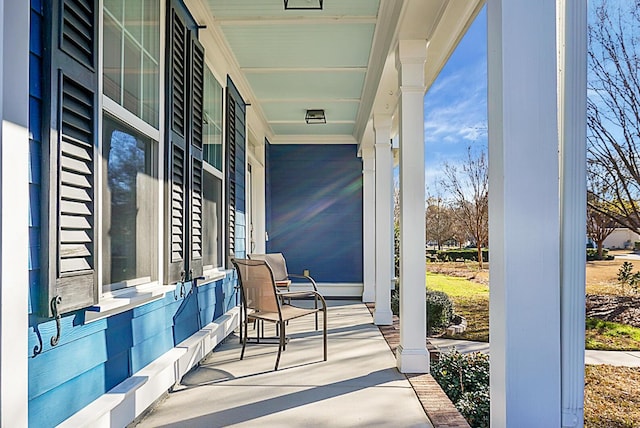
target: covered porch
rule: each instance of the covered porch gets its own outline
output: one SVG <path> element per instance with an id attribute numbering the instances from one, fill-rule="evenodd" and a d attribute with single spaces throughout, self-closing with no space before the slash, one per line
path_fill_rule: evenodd
<path id="1" fill-rule="evenodd" d="M 397 371 L 393 354 L 380 331 L 372 322 L 372 315 L 364 304 L 351 300 L 329 300 L 329 358 L 327 362 L 322 361 L 321 331 L 314 331 L 313 319 L 308 317 L 291 322 L 289 329 L 291 339 L 282 357 L 280 370 L 273 372 L 273 365 L 277 344 L 249 344 L 244 360 L 239 361 L 240 349 L 237 333 L 230 336 L 194 369 L 183 377 L 181 382 L 134 426 L 138 427 L 177 426 L 209 427 L 222 426 L 393 426 L 438 427 L 446 420 L 448 428 L 468 426 L 441 391 L 434 394 L 435 381 L 428 375 L 419 376 L 415 383 Z M 273 334 L 268 328 L 266 335 Z"/>
<path id="2" fill-rule="evenodd" d="M 362 305 L 334 306 L 331 315 L 330 361 L 316 364 L 313 334 L 290 345 L 279 373 L 262 373 L 271 367 L 271 349 L 250 350 L 248 359 L 239 363 L 232 339 L 183 380 L 182 387 L 149 419 L 174 416 L 205 425 L 211 414 L 230 424 L 269 419 L 275 424 L 302 417 L 312 404 L 318 417 L 365 418 L 368 425 L 430 425 L 403 374 L 429 372 L 429 353 L 426 347 L 425 258 L 424 96 L 485 1 L 479 0 L 325 0 L 323 10 L 284 10 L 282 0 L 168 0 L 158 2 L 158 124 L 139 128 L 154 137 L 158 176 L 157 224 L 137 241 L 155 241 L 153 294 L 105 313 L 92 325 L 85 306 L 64 316 L 64 340 L 75 341 L 72 331 L 82 330 L 106 350 L 104 358 L 80 372 L 53 379 L 61 370 L 49 370 L 38 379 L 28 364 L 34 364 L 36 335 L 30 323 L 30 283 L 35 283 L 32 259 L 55 252 L 56 241 L 41 243 L 32 225 L 40 215 L 40 201 L 26 189 L 39 158 L 31 153 L 30 124 L 38 112 L 30 107 L 30 58 L 30 5 L 12 1 L 0 8 L 2 39 L 0 132 L 1 192 L 0 372 L 2 425 L 28 426 L 31 389 L 40 384 L 60 396 L 45 396 L 37 412 L 45 420 L 49 407 L 58 411 L 58 419 L 72 417 L 62 411 L 78 380 L 99 400 L 109 401 L 112 382 L 89 381 L 87 375 L 117 374 L 116 388 L 142 382 L 156 387 L 141 406 L 130 393 L 126 400 L 128 422 L 141 414 L 181 372 L 162 359 L 176 353 L 182 341 L 198 341 L 204 324 L 226 316 L 195 303 L 190 325 L 178 336 L 175 309 L 191 296 L 205 295 L 205 281 L 223 281 L 230 290 L 234 279 L 229 259 L 255 252 L 284 252 L 293 272 L 309 268 L 326 296 L 354 297 L 376 304 L 372 319 Z M 586 1 L 488 0 L 489 155 L 491 279 L 491 404 L 493 426 L 582 426 L 584 353 L 585 121 L 586 99 Z M 169 148 L 175 120 L 186 108 L 193 117 L 183 141 L 193 141 L 208 119 L 194 115 L 205 112 L 172 95 L 208 79 L 217 83 L 212 110 L 220 114 L 217 128 L 208 135 L 228 162 L 195 171 L 174 194 L 172 186 L 185 170 L 179 152 Z M 139 323 L 143 359 L 133 365 L 134 351 L 126 347 L 109 373 L 106 341 L 96 325 L 118 338 L 111 322 L 124 311 L 148 312 L 159 306 L 163 321 Z M 374 325 L 391 325 L 390 292 L 393 279 L 393 149 L 397 149 L 400 196 L 400 310 L 399 345 L 392 355 Z M 203 199 L 212 201 L 212 225 L 198 224 L 175 233 L 171 222 L 187 225 L 171 209 L 185 194 L 196 208 Z M 201 231 L 216 230 L 213 275 L 199 283 Z M 90 131 L 97 131 L 111 109 L 130 115 L 96 84 L 96 107 L 91 113 Z M 44 346 L 59 367 L 72 367 L 78 356 L 56 340 Z M 96 14 L 86 27 L 100 38 L 104 33 L 104 2 L 87 0 Z M 176 74 L 198 60 L 201 67 L 180 83 L 167 69 L 178 63 Z M 323 109 L 326 123 L 309 125 L 304 115 Z M 198 187 L 210 173 L 217 187 L 205 196 Z M 88 59 L 102 67 L 102 40 Z M 379 405 L 394 393 L 403 411 Z M 107 288 L 96 280 L 96 300 L 104 304 Z M 105 221 L 99 216 L 87 226 L 96 236 Z M 212 341 L 197 342 L 197 356 L 208 354 Z M 208 162 L 196 147 L 190 166 Z M 141 375 L 158 363 L 166 364 L 149 379 Z M 367 412 L 350 412 L 350 406 L 369 401 Z M 199 212 L 182 207 L 186 220 L 200 219 Z M 177 27 L 190 33 L 185 40 L 171 39 Z M 102 279 L 101 250 L 96 250 L 95 268 Z M 95 135 L 88 147 L 103 147 L 102 137 Z M 95 66 L 95 82 L 104 82 L 102 69 Z M 173 261 L 174 246 L 188 264 Z M 225 335 L 238 320 L 229 314 Z M 52 317 L 42 318 L 52 332 L 56 327 Z M 42 185 L 43 196 L 56 187 Z M 87 352 L 87 362 L 98 354 Z"/>

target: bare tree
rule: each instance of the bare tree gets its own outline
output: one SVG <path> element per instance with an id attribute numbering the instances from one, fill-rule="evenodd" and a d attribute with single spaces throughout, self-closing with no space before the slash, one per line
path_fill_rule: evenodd
<path id="1" fill-rule="evenodd" d="M 591 209 L 640 234 L 640 124 L 640 58 L 639 54 L 640 32 L 640 1 L 610 2 L 606 0 L 599 0 L 595 5 L 595 22 L 589 26 L 589 65 L 588 72 L 589 92 L 587 113 L 588 133 L 588 168 L 590 177 L 601 184 L 595 189 L 590 189 L 588 204 Z"/>
<path id="2" fill-rule="evenodd" d="M 587 206 L 587 235 L 592 238 L 596 245 L 597 249 L 598 259 L 603 259 L 604 242 L 608 236 L 612 234 L 616 227 L 616 225 L 610 217 L 592 208 L 592 203 Z"/>
<path id="3" fill-rule="evenodd" d="M 447 202 L 443 199 L 441 195 L 436 196 L 431 196 L 427 199 L 425 215 L 426 227 L 426 237 L 427 241 L 435 241 L 440 251 L 444 242 L 454 237 L 453 226 L 454 222 L 453 213 Z"/>
<path id="4" fill-rule="evenodd" d="M 473 153 L 471 147 L 467 147 L 467 158 L 460 168 L 447 163 L 443 164 L 445 177 L 442 181 L 442 185 L 452 196 L 453 203 L 458 219 L 475 242 L 477 250 L 479 267 L 483 267 L 482 247 L 488 243 L 488 165 L 485 151 L 481 150 L 477 155 Z"/>

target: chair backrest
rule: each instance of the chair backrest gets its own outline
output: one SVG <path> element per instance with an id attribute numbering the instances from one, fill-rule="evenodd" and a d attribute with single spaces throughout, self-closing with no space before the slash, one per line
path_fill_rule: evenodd
<path id="1" fill-rule="evenodd" d="M 232 261 L 238 273 L 242 291 L 243 301 L 247 309 L 252 309 L 259 312 L 279 312 L 279 307 L 273 274 L 268 264 L 263 260 L 235 259 Z"/>
<path id="2" fill-rule="evenodd" d="M 283 281 L 288 280 L 288 273 L 285 259 L 282 253 L 269 253 L 265 254 L 249 254 L 248 257 L 253 260 L 262 260 L 267 262 L 273 273 L 274 279 L 276 281 Z"/>

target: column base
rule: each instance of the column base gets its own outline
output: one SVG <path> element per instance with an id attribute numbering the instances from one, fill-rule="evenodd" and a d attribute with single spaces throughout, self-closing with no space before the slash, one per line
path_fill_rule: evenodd
<path id="1" fill-rule="evenodd" d="M 392 325 L 393 323 L 393 314 L 390 310 L 386 311 L 375 309 L 374 312 L 374 324 L 379 325 Z"/>
<path id="2" fill-rule="evenodd" d="M 430 373 L 430 364 L 429 353 L 426 348 L 420 349 L 404 349 L 401 344 L 396 350 L 397 366 L 398 370 L 402 373 Z"/>
<path id="3" fill-rule="evenodd" d="M 365 289 L 363 293 L 362 298 L 363 303 L 374 303 L 375 301 L 375 290 L 367 290 Z"/>

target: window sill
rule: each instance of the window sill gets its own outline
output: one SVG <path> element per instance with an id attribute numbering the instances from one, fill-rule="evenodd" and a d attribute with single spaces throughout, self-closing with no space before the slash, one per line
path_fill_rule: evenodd
<path id="1" fill-rule="evenodd" d="M 175 285 L 162 285 L 156 282 L 152 283 L 115 291 L 102 296 L 99 303 L 93 306 L 89 307 L 85 314 L 85 323 L 88 323 L 105 318 L 162 298 L 169 292 L 174 291 L 176 287 Z"/>
<path id="2" fill-rule="evenodd" d="M 163 298 L 167 293 L 176 291 L 177 284 L 167 285 L 163 285 L 156 282 L 126 288 L 103 294 L 99 303 L 93 306 L 89 307 L 85 313 L 85 323 L 89 323 L 95 321 L 124 312 L 131 309 Z M 204 272 L 205 279 L 198 282 L 198 287 L 223 279 L 227 275 L 232 271 L 225 270 L 212 269 Z"/>
<path id="3" fill-rule="evenodd" d="M 217 269 L 212 269 L 204 271 L 203 275 L 205 279 L 198 282 L 198 287 L 217 281 L 224 278 L 230 271 L 225 270 L 221 270 Z"/>

